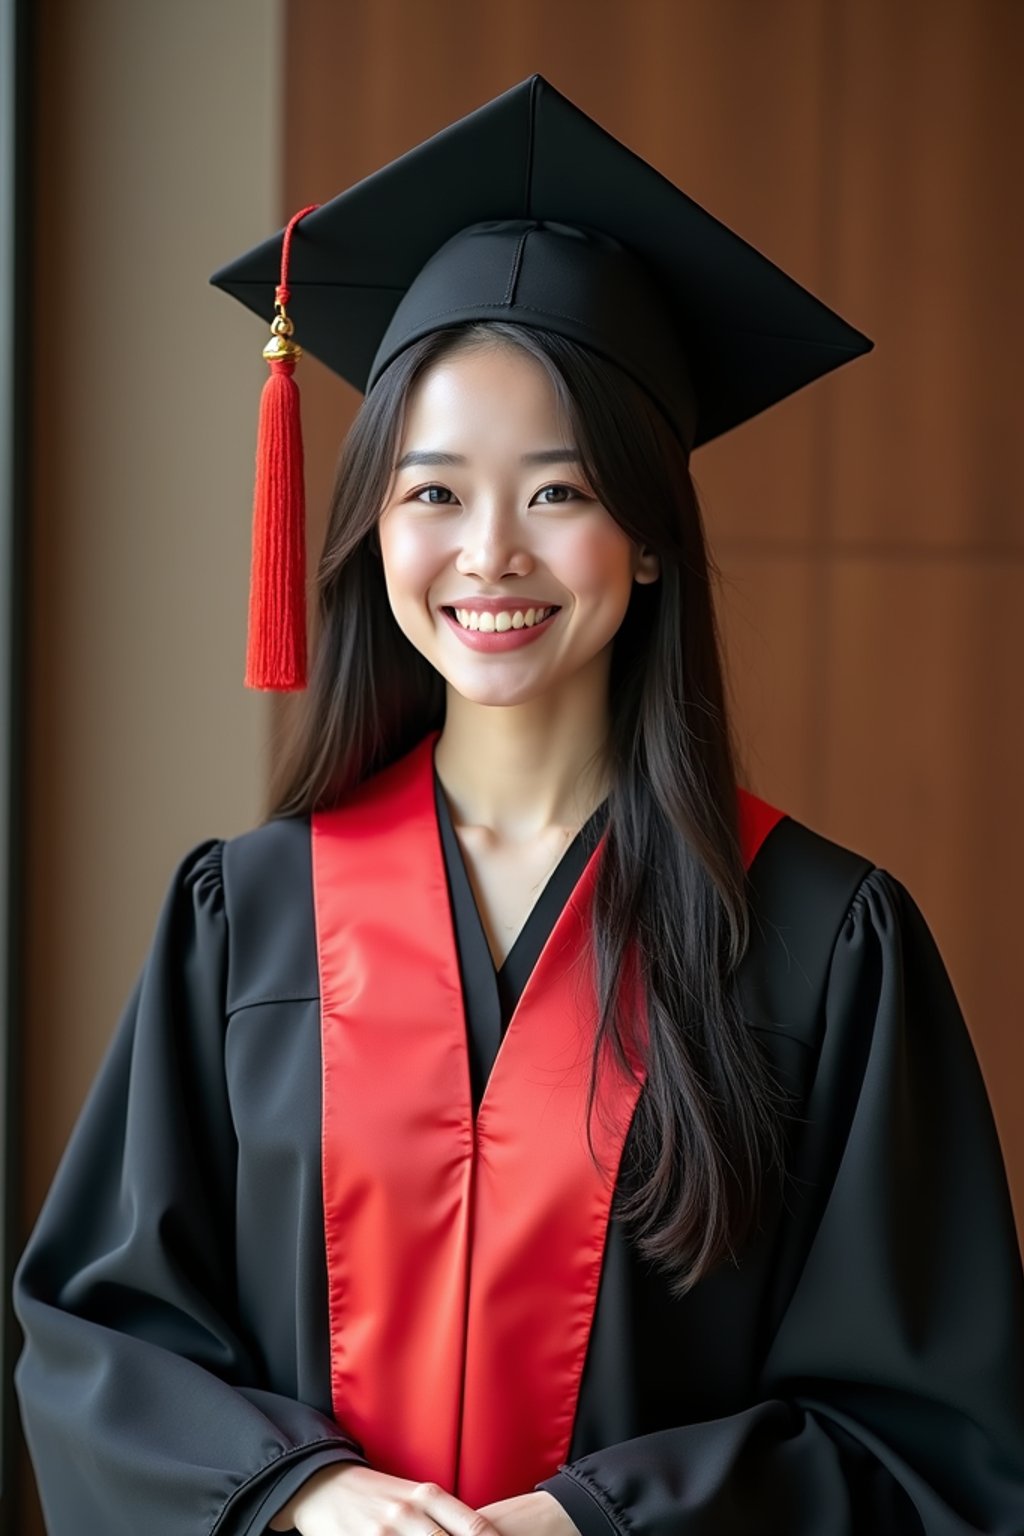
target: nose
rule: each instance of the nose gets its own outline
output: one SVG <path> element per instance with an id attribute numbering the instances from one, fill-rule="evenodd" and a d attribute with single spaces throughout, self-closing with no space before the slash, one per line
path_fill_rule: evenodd
<path id="1" fill-rule="evenodd" d="M 462 542 L 455 564 L 460 575 L 496 583 L 506 574 L 524 575 L 532 569 L 533 561 L 526 544 L 525 532 L 513 506 L 496 500 L 469 511 L 461 520 Z"/>

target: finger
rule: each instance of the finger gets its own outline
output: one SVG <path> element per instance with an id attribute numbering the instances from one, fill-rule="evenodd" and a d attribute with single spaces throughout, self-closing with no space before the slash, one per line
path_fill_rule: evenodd
<path id="1" fill-rule="evenodd" d="M 501 1536 L 499 1529 L 484 1515 L 435 1483 L 426 1482 L 416 1485 L 411 1497 L 428 1520 L 409 1528 L 409 1536 L 437 1536 L 439 1527 L 443 1536 Z"/>

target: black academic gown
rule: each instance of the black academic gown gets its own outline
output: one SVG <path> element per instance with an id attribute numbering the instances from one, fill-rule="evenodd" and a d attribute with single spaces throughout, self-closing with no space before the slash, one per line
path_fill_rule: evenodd
<path id="1" fill-rule="evenodd" d="M 679 1302 L 611 1218 L 568 1461 L 544 1482 L 585 1536 L 956 1536 L 1024 1533 L 1024 1285 L 1001 1157 L 983 1084 L 954 994 L 922 914 L 899 880 L 787 816 L 767 836 L 748 871 L 754 935 L 739 978 L 746 1013 L 798 1107 L 791 1125 L 788 1191 L 738 1266 L 721 1268 Z M 320 1151 L 320 1030 L 308 820 L 298 817 L 194 849 L 175 873 L 143 968 L 17 1272 L 14 1301 L 27 1338 L 15 1380 L 51 1536 L 236 1536 L 260 1532 L 314 1469 L 364 1455 L 332 1417 Z M 439 782 L 435 794 L 458 945 L 476 1107 L 516 1000 L 605 822 L 603 805 L 569 848 L 496 976 Z"/>

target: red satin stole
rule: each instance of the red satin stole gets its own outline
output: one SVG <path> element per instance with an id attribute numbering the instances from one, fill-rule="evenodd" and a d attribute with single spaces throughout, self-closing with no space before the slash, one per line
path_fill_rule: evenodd
<path id="1" fill-rule="evenodd" d="M 529 1491 L 566 1461 L 599 1281 L 614 1181 L 643 1077 L 632 1084 L 605 1057 L 591 1129 L 605 1178 L 592 1163 L 585 1137 L 586 1096 L 597 1011 L 586 940 L 601 837 L 546 942 L 501 1042 L 474 1124 L 460 973 L 434 796 L 434 730 L 403 758 L 366 781 L 337 808 L 312 817 L 313 880 L 322 1004 L 322 1156 L 333 1406 L 337 1421 L 361 1443 L 371 1466 L 413 1480 L 434 1480 L 473 1507 Z M 783 813 L 741 790 L 740 819 L 746 865 Z"/>

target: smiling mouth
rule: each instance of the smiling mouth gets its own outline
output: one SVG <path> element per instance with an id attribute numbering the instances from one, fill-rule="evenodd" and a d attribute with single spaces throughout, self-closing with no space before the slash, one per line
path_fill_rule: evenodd
<path id="1" fill-rule="evenodd" d="M 474 633 L 505 633 L 511 630 L 535 627 L 561 610 L 559 605 L 550 604 L 540 607 L 532 607 L 522 610 L 503 610 L 496 612 L 488 610 L 457 609 L 451 606 L 444 606 L 442 610 L 448 615 L 464 630 Z"/>

